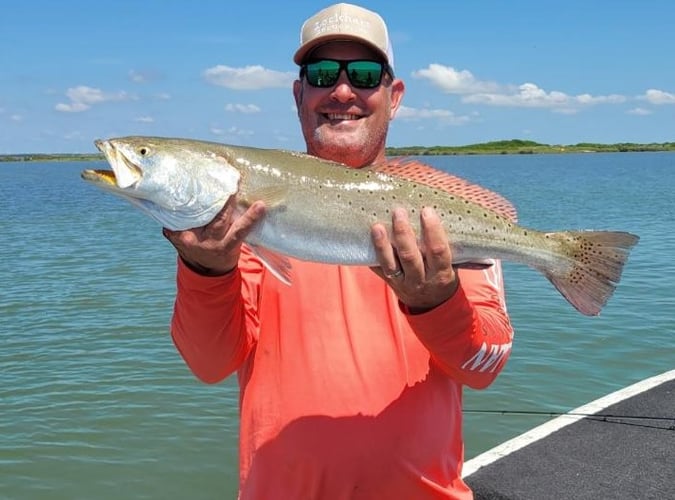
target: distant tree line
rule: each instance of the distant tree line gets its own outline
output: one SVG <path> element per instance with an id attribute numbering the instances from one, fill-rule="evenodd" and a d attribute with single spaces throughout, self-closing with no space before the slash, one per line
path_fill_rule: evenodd
<path id="1" fill-rule="evenodd" d="M 28 153 L 26 154 L 12 154 L 0 155 L 0 162 L 12 162 L 35 161 L 94 161 L 103 160 L 104 156 L 101 154 L 79 154 L 75 153 L 59 154 Z"/>
<path id="2" fill-rule="evenodd" d="M 569 145 L 553 145 L 518 139 L 513 139 L 458 146 L 441 146 L 425 147 L 421 146 L 399 147 L 387 147 L 387 154 L 391 156 L 432 155 L 491 154 L 537 154 L 593 152 L 639 152 L 662 151 L 675 151 L 675 142 L 642 144 L 632 143 L 601 144 L 595 143 L 581 143 Z"/>

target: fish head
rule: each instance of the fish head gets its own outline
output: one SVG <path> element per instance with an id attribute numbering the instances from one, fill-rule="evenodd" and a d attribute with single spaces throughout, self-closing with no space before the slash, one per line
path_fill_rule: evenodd
<path id="1" fill-rule="evenodd" d="M 239 171 L 230 164 L 225 156 L 187 139 L 154 138 L 137 136 L 94 141 L 113 170 L 86 170 L 81 173 L 82 178 L 105 190 L 125 199 L 170 230 L 183 230 L 201 226 L 210 222 L 223 207 L 229 198 L 237 192 L 240 176 Z"/>

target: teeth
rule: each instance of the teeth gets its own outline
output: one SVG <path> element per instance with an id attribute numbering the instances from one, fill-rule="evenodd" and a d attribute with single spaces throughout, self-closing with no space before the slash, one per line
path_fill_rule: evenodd
<path id="1" fill-rule="evenodd" d="M 328 113 L 327 115 L 329 119 L 334 120 L 355 120 L 359 118 L 357 115 L 349 114 Z"/>

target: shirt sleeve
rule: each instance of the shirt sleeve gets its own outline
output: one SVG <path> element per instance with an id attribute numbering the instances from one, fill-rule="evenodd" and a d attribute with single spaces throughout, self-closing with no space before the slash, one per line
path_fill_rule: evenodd
<path id="1" fill-rule="evenodd" d="M 177 292 L 171 324 L 171 333 L 174 344 L 188 366 L 197 378 L 207 383 L 215 383 L 221 381 L 238 369 L 251 353 L 257 341 L 259 324 L 256 306 L 262 265 L 250 253 L 242 251 L 238 268 L 225 276 L 217 277 L 208 277 L 197 274 L 186 266 L 179 257 L 177 268 Z M 246 273 L 247 279 L 242 280 L 242 273 Z"/>
<path id="2" fill-rule="evenodd" d="M 506 309 L 501 263 L 495 260 L 493 265 L 483 270 L 458 269 L 460 285 L 454 296 L 443 304 L 425 313 L 414 315 L 408 315 L 408 321 L 420 340 L 428 349 L 434 362 L 448 375 L 459 382 L 476 389 L 485 388 L 494 380 L 505 364 L 511 352 L 513 330 Z"/>

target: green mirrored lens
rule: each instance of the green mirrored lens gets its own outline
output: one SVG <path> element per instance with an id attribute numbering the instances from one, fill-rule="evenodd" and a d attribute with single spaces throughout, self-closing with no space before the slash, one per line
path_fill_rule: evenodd
<path id="1" fill-rule="evenodd" d="M 327 87 L 332 86 L 338 81 L 340 69 L 340 64 L 338 61 L 325 60 L 307 64 L 307 79 L 311 85 L 319 87 Z"/>
<path id="2" fill-rule="evenodd" d="M 382 71 L 382 64 L 374 61 L 352 61 L 347 64 L 348 75 L 351 82 L 354 86 L 361 88 L 371 88 L 376 87 L 380 83 Z"/>

